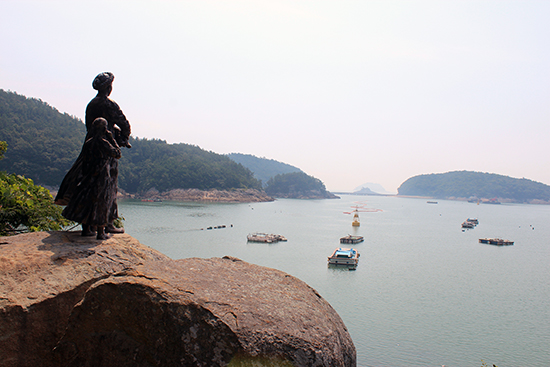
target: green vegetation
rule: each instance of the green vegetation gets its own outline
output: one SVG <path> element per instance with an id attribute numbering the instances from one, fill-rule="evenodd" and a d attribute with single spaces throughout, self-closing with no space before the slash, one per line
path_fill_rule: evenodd
<path id="1" fill-rule="evenodd" d="M 66 114 L 62 114 L 51 106 L 39 100 L 0 90 L 0 137 L 9 144 L 10 149 L 5 158 L 0 164 L 0 170 L 20 174 L 32 179 L 41 185 L 58 186 L 80 152 L 86 132 L 83 122 Z M 119 187 L 127 192 L 136 193 L 154 188 L 162 192 L 177 188 L 186 189 L 191 188 L 205 190 L 214 189 L 227 190 L 235 188 L 244 188 L 261 189 L 261 183 L 255 178 L 250 170 L 235 162 L 226 156 L 206 151 L 196 146 L 185 144 L 168 144 L 162 140 L 131 139 L 132 149 L 124 149 L 119 167 Z"/>
<path id="2" fill-rule="evenodd" d="M 53 203 L 53 198 L 48 190 L 40 186 L 34 185 L 33 181 L 22 176 L 14 174 L 8 174 L 4 171 L 0 171 L 0 236 L 12 235 L 24 232 L 28 232 L 50 230 L 59 230 L 73 223 L 63 218 L 61 214 L 62 208 Z M 2 159 L 7 147 L 7 142 L 0 142 L 0 160 Z"/>
<path id="3" fill-rule="evenodd" d="M 274 160 L 265 158 L 260 158 L 249 154 L 233 153 L 226 155 L 234 161 L 241 164 L 245 167 L 249 169 L 254 173 L 254 177 L 259 180 L 265 185 L 269 179 L 279 174 L 282 174 L 294 172 L 302 172 L 300 169 L 291 165 Z"/>
<path id="4" fill-rule="evenodd" d="M 41 100 L 28 98 L 14 93 L 4 91 L 0 89 L 0 138 L 8 143 L 10 150 L 6 152 L 5 159 L 0 162 L 0 170 L 23 175 L 42 185 L 56 186 L 60 184 L 64 176 L 80 152 L 86 131 L 84 124 L 79 120 L 67 114 L 62 114 L 58 111 Z"/>
<path id="5" fill-rule="evenodd" d="M 274 197 L 291 198 L 331 198 L 336 197 L 327 191 L 324 184 L 318 179 L 308 175 L 303 172 L 290 172 L 292 173 L 280 174 L 275 176 L 268 180 L 265 190 L 267 194 Z"/>
<path id="6" fill-rule="evenodd" d="M 216 189 L 227 190 L 237 188 L 246 188 L 261 189 L 261 183 L 255 178 L 250 170 L 233 161 L 226 156 L 206 151 L 196 146 L 185 144 L 168 144 L 163 140 L 131 139 L 132 149 L 124 149 L 119 167 L 119 186 L 129 192 L 141 192 L 154 188 L 161 192 L 179 188 L 194 188 L 203 190 Z"/>
<path id="7" fill-rule="evenodd" d="M 550 201 L 550 186 L 524 178 L 518 179 L 496 174 L 467 171 L 456 171 L 440 174 L 435 174 L 421 175 L 410 178 L 403 183 L 398 189 L 399 195 L 424 196 L 428 196 L 438 198 L 492 198 L 509 199 L 516 202 L 530 202 L 537 201 L 546 202 Z"/>

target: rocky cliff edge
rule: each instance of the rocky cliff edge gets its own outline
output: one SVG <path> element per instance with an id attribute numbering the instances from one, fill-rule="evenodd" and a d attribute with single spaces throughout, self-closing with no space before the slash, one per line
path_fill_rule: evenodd
<path id="1" fill-rule="evenodd" d="M 230 257 L 205 259 L 195 258 L 173 260 L 142 244 L 127 234 L 116 235 L 105 242 L 79 236 L 80 232 L 40 232 L 0 238 L 0 366 L 118 366 L 356 366 L 356 352 L 348 331 L 337 313 L 315 290 L 296 278 L 277 270 L 258 266 Z"/>

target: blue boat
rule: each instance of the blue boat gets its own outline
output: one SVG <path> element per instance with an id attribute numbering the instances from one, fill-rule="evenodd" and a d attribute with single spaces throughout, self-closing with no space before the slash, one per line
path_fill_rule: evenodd
<path id="1" fill-rule="evenodd" d="M 328 263 L 334 265 L 350 265 L 357 266 L 359 258 L 360 255 L 356 249 L 350 248 L 338 248 L 334 250 L 331 256 L 328 257 Z"/>

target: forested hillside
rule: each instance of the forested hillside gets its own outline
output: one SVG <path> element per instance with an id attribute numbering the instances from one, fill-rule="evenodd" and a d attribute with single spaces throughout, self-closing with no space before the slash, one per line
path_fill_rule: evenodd
<path id="1" fill-rule="evenodd" d="M 433 174 L 421 175 L 410 178 L 403 183 L 398 189 L 398 195 L 427 196 L 438 198 L 492 198 L 507 199 L 517 202 L 531 202 L 542 201 L 546 202 L 550 201 L 550 186 L 524 178 L 518 179 L 497 174 L 467 171 L 455 171 L 441 174 Z"/>
<path id="2" fill-rule="evenodd" d="M 280 174 L 275 176 L 268 180 L 265 190 L 268 195 L 280 198 L 304 198 L 309 199 L 332 198 L 338 198 L 336 196 L 326 190 L 326 188 L 322 181 L 314 177 L 308 175 L 303 172 L 290 172 L 292 173 Z"/>
<path id="3" fill-rule="evenodd" d="M 234 161 L 241 164 L 253 172 L 255 178 L 261 181 L 264 186 L 266 185 L 269 179 L 279 174 L 282 174 L 294 172 L 302 172 L 300 169 L 291 165 L 271 159 L 257 157 L 253 155 L 237 153 L 231 153 L 227 156 Z"/>
<path id="4" fill-rule="evenodd" d="M 0 90 L 0 141 L 8 142 L 8 149 L 4 160 L 0 161 L 0 170 L 23 175 L 34 180 L 38 185 L 58 186 L 80 152 L 85 135 L 85 127 L 82 121 L 66 114 L 61 113 L 43 101 Z M 226 156 L 203 150 L 199 147 L 186 144 L 168 144 L 162 140 L 131 139 L 132 149 L 123 148 L 119 168 L 119 187 L 128 192 L 135 193 L 153 188 L 163 191 L 180 188 L 186 189 L 191 188 L 205 190 L 214 188 L 224 190 L 235 188 L 261 188 L 260 182 L 254 178 L 251 171 Z"/>
<path id="5" fill-rule="evenodd" d="M 261 189 L 261 183 L 253 177 L 253 173 L 248 169 L 230 159 L 226 156 L 206 151 L 196 146 L 185 144 L 168 144 L 164 141 L 155 139 L 151 140 L 145 139 L 130 139 L 132 149 L 123 149 L 123 154 L 119 166 L 120 171 L 119 186 L 129 192 L 141 192 L 153 188 L 162 192 L 178 188 L 195 188 L 203 190 L 214 189 L 251 188 Z"/>
<path id="6" fill-rule="evenodd" d="M 32 179 L 38 184 L 54 186 L 59 185 L 65 174 L 80 152 L 86 131 L 84 124 L 79 120 L 67 114 L 63 114 L 43 101 L 4 91 L 0 89 L 0 140 L 8 142 L 8 149 L 4 160 L 0 161 L 0 170 L 20 174 Z"/>

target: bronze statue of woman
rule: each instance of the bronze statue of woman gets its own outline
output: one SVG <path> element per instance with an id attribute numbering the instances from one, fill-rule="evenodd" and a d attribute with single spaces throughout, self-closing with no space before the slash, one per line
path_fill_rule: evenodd
<path id="1" fill-rule="evenodd" d="M 85 141 L 91 138 L 92 128 L 93 122 L 98 118 L 102 118 L 106 120 L 107 124 L 107 129 L 116 141 L 119 147 L 124 147 L 131 148 L 129 141 L 129 137 L 131 133 L 130 124 L 116 102 L 112 101 L 109 97 L 112 91 L 112 84 L 115 76 L 109 72 L 104 72 L 97 75 L 93 80 L 92 87 L 98 91 L 96 96 L 87 104 L 85 120 L 87 132 Z M 83 166 L 84 156 L 83 158 L 84 148 L 81 153 L 65 177 L 60 186 L 59 190 L 55 199 L 55 203 L 61 205 L 67 205 L 73 196 L 83 189 L 83 185 L 87 174 Z M 115 199 L 112 203 L 109 214 L 109 221 L 105 228 L 105 232 L 110 233 L 123 233 L 124 229 L 117 228 L 112 224 L 118 217 L 118 207 L 116 202 L 116 198 L 118 181 L 118 159 L 110 156 L 110 173 L 109 178 L 111 182 L 109 186 L 114 192 L 113 194 Z M 82 235 L 87 237 L 96 233 L 92 225 L 82 222 Z"/>

